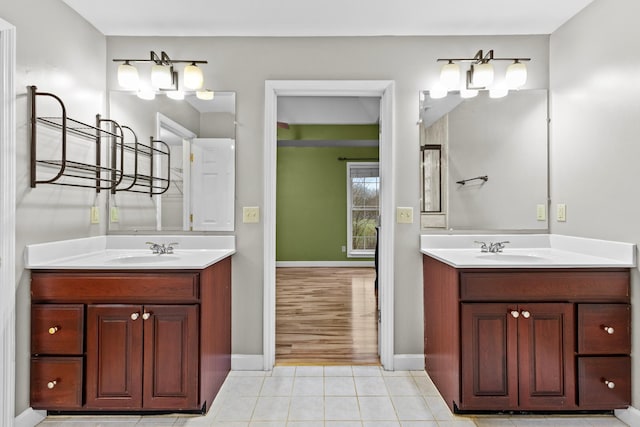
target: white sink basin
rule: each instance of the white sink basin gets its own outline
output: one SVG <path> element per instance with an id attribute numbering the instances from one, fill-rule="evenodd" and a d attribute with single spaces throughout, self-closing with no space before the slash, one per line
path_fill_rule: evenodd
<path id="1" fill-rule="evenodd" d="M 106 261 L 107 263 L 122 264 L 158 263 L 162 263 L 167 262 L 176 261 L 180 259 L 180 257 L 173 255 L 161 254 L 150 254 L 146 255 L 126 255 L 117 257 Z"/>
<path id="2" fill-rule="evenodd" d="M 544 262 L 549 261 L 549 259 L 541 256 L 526 254 L 517 254 L 495 253 L 484 253 L 476 256 L 477 258 L 488 261 L 503 262 Z"/>

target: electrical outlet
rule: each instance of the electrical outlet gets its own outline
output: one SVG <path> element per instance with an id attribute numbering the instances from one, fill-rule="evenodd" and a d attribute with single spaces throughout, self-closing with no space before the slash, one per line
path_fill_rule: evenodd
<path id="1" fill-rule="evenodd" d="M 99 209 L 97 206 L 92 206 L 90 212 L 90 220 L 91 224 L 97 224 L 100 222 L 100 218 Z"/>
<path id="2" fill-rule="evenodd" d="M 557 218 L 557 221 L 561 222 L 565 222 L 566 220 L 566 205 L 564 204 L 557 204 L 557 210 L 556 214 Z"/>
<path id="3" fill-rule="evenodd" d="M 411 207 L 397 207 L 396 216 L 398 225 L 399 224 L 409 224 L 413 223 L 413 208 Z"/>
<path id="4" fill-rule="evenodd" d="M 545 221 L 546 219 L 546 209 L 544 204 L 538 204 L 536 208 L 536 219 L 539 221 Z"/>
<path id="5" fill-rule="evenodd" d="M 110 208 L 110 220 L 112 223 L 116 223 L 119 222 L 119 211 L 118 207 L 114 206 Z"/>
<path id="6" fill-rule="evenodd" d="M 243 207 L 243 223 L 258 223 L 259 221 L 259 207 Z"/>
<path id="7" fill-rule="evenodd" d="M 346 253 L 346 246 L 344 245 L 342 246 L 341 247 L 341 251 L 344 253 Z"/>

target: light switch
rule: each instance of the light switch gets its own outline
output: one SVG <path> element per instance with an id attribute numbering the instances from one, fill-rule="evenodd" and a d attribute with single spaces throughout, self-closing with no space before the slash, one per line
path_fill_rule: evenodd
<path id="1" fill-rule="evenodd" d="M 409 224 L 413 223 L 413 208 L 411 207 L 397 207 L 396 215 L 396 219 L 398 224 Z"/>
<path id="2" fill-rule="evenodd" d="M 536 219 L 539 221 L 545 221 L 546 219 L 546 209 L 544 204 L 538 204 L 536 208 Z"/>
<path id="3" fill-rule="evenodd" d="M 90 212 L 90 220 L 91 224 L 98 224 L 100 221 L 99 208 L 96 206 L 92 206 Z"/>
<path id="4" fill-rule="evenodd" d="M 557 221 L 561 222 L 565 222 L 566 220 L 566 205 L 564 204 L 557 204 L 557 211 L 556 213 Z"/>
<path id="5" fill-rule="evenodd" d="M 259 207 L 243 207 L 243 223 L 258 223 L 259 221 Z"/>

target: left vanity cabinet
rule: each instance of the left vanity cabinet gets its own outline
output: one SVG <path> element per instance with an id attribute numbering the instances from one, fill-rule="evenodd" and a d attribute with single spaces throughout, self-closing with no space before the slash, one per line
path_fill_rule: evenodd
<path id="1" fill-rule="evenodd" d="M 32 271 L 31 404 L 33 408 L 54 411 L 175 411 L 206 412 L 230 370 L 231 332 L 231 258 L 227 257 L 203 270 L 115 270 L 104 271 L 44 270 Z"/>

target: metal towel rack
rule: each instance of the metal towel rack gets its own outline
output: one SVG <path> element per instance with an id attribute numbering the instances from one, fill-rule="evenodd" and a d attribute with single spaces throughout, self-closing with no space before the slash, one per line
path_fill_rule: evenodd
<path id="1" fill-rule="evenodd" d="M 458 184 L 464 185 L 468 182 L 476 180 L 481 180 L 485 182 L 489 181 L 488 180 L 488 175 L 483 175 L 485 176 L 480 176 L 473 178 L 457 181 L 455 182 Z"/>

